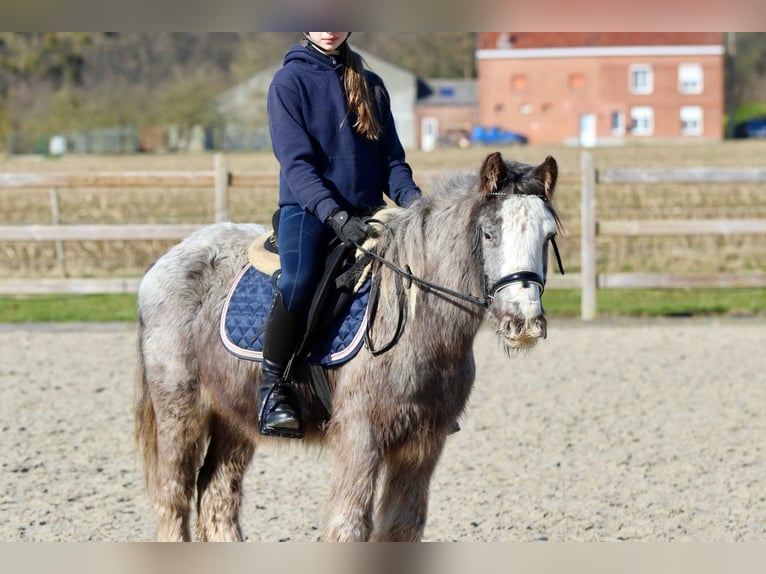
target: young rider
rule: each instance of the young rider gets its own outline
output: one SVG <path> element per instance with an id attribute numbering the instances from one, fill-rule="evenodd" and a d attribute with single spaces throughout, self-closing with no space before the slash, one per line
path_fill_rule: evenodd
<path id="1" fill-rule="evenodd" d="M 407 206 L 422 193 L 414 181 L 396 130 L 388 93 L 380 77 L 364 67 L 363 60 L 347 43 L 350 32 L 305 32 L 302 42 L 288 51 L 269 88 L 267 109 L 273 150 L 280 166 L 278 241 L 281 271 L 274 300 L 266 324 L 263 347 L 263 378 L 259 393 L 259 427 L 262 434 L 299 438 L 304 432 L 300 411 L 289 381 L 284 380 L 285 369 L 299 342 L 314 289 L 322 273 L 326 248 L 334 235 L 347 244 L 360 243 L 373 231 L 363 218 L 384 205 L 384 193 L 400 206 Z"/>

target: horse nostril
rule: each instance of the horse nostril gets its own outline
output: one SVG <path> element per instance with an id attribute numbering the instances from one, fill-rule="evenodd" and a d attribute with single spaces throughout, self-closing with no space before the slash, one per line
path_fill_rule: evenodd
<path id="1" fill-rule="evenodd" d="M 547 320 L 544 315 L 540 315 L 536 320 L 539 326 L 542 336 L 543 339 L 547 339 Z"/>

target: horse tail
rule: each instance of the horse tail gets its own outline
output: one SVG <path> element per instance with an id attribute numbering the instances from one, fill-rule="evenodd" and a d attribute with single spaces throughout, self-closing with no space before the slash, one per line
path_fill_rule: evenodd
<path id="1" fill-rule="evenodd" d="M 157 434 L 157 424 L 156 415 L 149 390 L 147 380 L 143 352 L 143 346 L 144 324 L 139 309 L 138 318 L 138 337 L 137 368 L 135 382 L 135 400 L 134 405 L 135 427 L 135 444 L 137 455 L 141 457 L 143 464 L 145 485 L 148 490 L 154 483 L 154 478 L 156 470 L 158 457 Z"/>

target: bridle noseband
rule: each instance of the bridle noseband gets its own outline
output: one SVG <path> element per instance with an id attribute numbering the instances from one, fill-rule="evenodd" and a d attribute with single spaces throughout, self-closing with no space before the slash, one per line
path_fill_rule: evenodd
<path id="1" fill-rule="evenodd" d="M 501 277 L 491 288 L 485 291 L 485 297 L 489 299 L 493 299 L 499 291 L 515 283 L 522 283 L 523 288 L 529 288 L 530 284 L 534 284 L 538 286 L 540 290 L 540 296 L 544 292 L 545 284 L 545 279 L 535 272 L 529 271 L 519 271 Z"/>
<path id="2" fill-rule="evenodd" d="M 496 281 L 491 287 L 487 287 L 488 279 L 486 275 L 483 275 L 482 289 L 484 298 L 489 305 L 499 291 L 515 283 L 522 283 L 523 288 L 529 288 L 530 284 L 534 284 L 538 286 L 540 290 L 540 297 L 545 291 L 546 278 L 532 271 L 518 271 L 503 276 Z M 559 270 L 561 275 L 565 274 L 559 250 L 555 240 L 555 236 L 551 236 L 549 240 L 553 248 Z M 481 228 L 477 226 L 476 239 L 474 245 L 474 252 L 477 252 L 483 270 L 483 253 L 481 247 Z"/>

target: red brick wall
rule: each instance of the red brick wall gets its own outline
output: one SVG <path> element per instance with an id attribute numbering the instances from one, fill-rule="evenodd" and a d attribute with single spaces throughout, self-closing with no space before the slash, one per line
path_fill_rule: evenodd
<path id="1" fill-rule="evenodd" d="M 703 138 L 720 139 L 723 135 L 723 56 L 606 57 L 531 59 L 479 59 L 478 64 L 479 98 L 479 123 L 520 131 L 530 137 L 530 143 L 557 143 L 578 138 L 580 114 L 596 113 L 598 139 L 611 139 L 610 121 L 612 111 L 623 111 L 628 125 L 630 121 L 630 107 L 638 105 L 651 106 L 654 110 L 654 138 Z M 703 66 L 704 87 L 702 95 L 680 94 L 678 87 L 678 66 L 682 63 L 699 63 Z M 628 72 L 632 63 L 652 64 L 655 88 L 651 95 L 630 94 Z M 681 105 L 700 105 L 703 109 L 703 134 L 699 136 L 681 136 L 679 114 Z M 527 75 L 528 88 L 521 91 L 513 90 L 511 78 L 516 74 Z M 569 89 L 569 74 L 581 74 L 585 80 L 583 88 Z M 646 138 L 631 135 L 628 130 L 623 139 Z"/>

